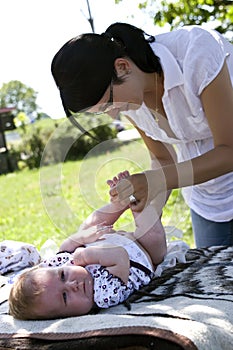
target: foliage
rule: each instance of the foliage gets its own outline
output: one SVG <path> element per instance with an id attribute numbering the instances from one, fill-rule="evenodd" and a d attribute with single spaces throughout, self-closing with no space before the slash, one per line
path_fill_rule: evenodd
<path id="1" fill-rule="evenodd" d="M 154 22 L 156 25 L 163 26 L 168 23 L 171 29 L 185 25 L 198 25 L 210 22 L 216 27 L 213 27 L 221 33 L 233 32 L 233 4 L 232 0 L 159 0 L 161 1 L 150 0 L 142 1 L 139 4 L 139 8 L 149 14 L 154 18 Z M 116 4 L 124 0 L 115 0 Z"/>
<path id="2" fill-rule="evenodd" d="M 19 112 L 15 118 L 14 119 L 14 123 L 16 127 L 20 127 L 24 133 L 25 131 L 26 133 L 26 125 L 30 123 L 30 120 L 24 112 Z"/>
<path id="3" fill-rule="evenodd" d="M 10 153 L 13 154 L 16 159 L 18 163 L 18 169 L 22 169 L 26 167 L 30 169 L 39 168 L 43 152 L 46 144 L 48 140 L 54 129 L 52 122 L 50 127 L 42 128 L 38 125 L 34 124 L 30 124 L 24 127 L 23 131 L 21 135 L 21 141 L 16 143 L 16 144 L 11 145 Z"/>
<path id="4" fill-rule="evenodd" d="M 38 168 L 42 165 L 54 164 L 65 161 L 81 159 L 91 150 L 98 146 L 102 141 L 110 140 L 114 140 L 117 132 L 113 125 L 107 122 L 108 118 L 102 115 L 95 118 L 95 120 L 91 120 L 84 116 L 82 123 L 87 130 L 89 130 L 93 137 L 91 138 L 72 125 L 67 119 L 58 121 L 52 120 L 51 119 L 41 120 L 26 126 L 21 134 L 21 141 L 11 147 L 11 151 L 18 162 L 19 169 L 27 167 L 30 169 Z M 90 124 L 94 127 L 90 130 Z"/>
<path id="5" fill-rule="evenodd" d="M 94 137 L 91 137 L 82 132 L 77 128 L 72 125 L 67 119 L 62 123 L 58 127 L 53 134 L 46 148 L 44 156 L 44 162 L 47 163 L 63 161 L 71 160 L 75 160 L 83 158 L 89 151 L 93 149 L 99 144 L 104 141 L 114 139 L 116 136 L 116 130 L 111 123 L 108 122 L 108 117 L 101 115 L 89 118 L 87 114 L 83 114 L 78 117 L 80 118 L 82 127 L 90 133 Z"/>
<path id="6" fill-rule="evenodd" d="M 33 119 L 37 117 L 39 107 L 36 103 L 37 93 L 32 88 L 27 86 L 20 81 L 14 80 L 3 84 L 0 90 L 0 108 L 9 107 L 15 107 L 15 117 L 21 112 L 25 113 L 29 118 Z"/>
<path id="7" fill-rule="evenodd" d="M 185 0 L 167 1 L 161 0 L 161 9 L 154 16 L 154 22 L 162 27 L 166 23 L 170 24 L 172 29 L 179 26 L 188 25 L 199 25 L 205 23 L 216 21 L 215 29 L 221 33 L 225 33 L 229 31 L 233 31 L 233 5 L 232 1 L 226 0 Z M 144 7 L 147 2 L 143 4 Z"/>

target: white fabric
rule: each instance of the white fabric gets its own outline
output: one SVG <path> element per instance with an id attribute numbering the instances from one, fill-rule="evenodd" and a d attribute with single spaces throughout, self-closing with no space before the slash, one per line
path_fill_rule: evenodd
<path id="1" fill-rule="evenodd" d="M 158 265 L 155 271 L 154 276 L 157 277 L 161 276 L 162 273 L 165 269 L 170 268 L 176 266 L 177 262 L 180 263 L 186 263 L 186 256 L 185 256 L 187 252 L 190 247 L 184 242 L 180 240 L 176 240 L 169 243 L 168 244 L 167 249 L 167 253 L 162 263 Z"/>
<path id="2" fill-rule="evenodd" d="M 156 36 L 156 41 L 150 45 L 160 59 L 164 74 L 164 94 L 162 100 L 170 127 L 176 137 L 169 137 L 165 131 L 161 130 L 144 103 L 138 110 L 125 112 L 146 135 L 156 140 L 170 144 L 176 144 L 179 162 L 191 159 L 205 153 L 213 148 L 213 140 L 211 131 L 200 100 L 200 95 L 203 90 L 218 74 L 226 60 L 231 77 L 233 83 L 233 46 L 215 31 L 209 31 L 197 26 L 188 26 L 174 31 Z M 186 203 L 198 214 L 210 220 L 217 221 L 227 221 L 233 219 L 233 172 L 199 185 L 183 189 L 183 193 Z"/>
<path id="3" fill-rule="evenodd" d="M 0 275 L 5 274 L 12 271 L 17 271 L 22 269 L 26 267 L 30 267 L 38 264 L 41 259 L 40 255 L 35 246 L 24 242 L 9 240 L 4 241 L 0 242 Z"/>

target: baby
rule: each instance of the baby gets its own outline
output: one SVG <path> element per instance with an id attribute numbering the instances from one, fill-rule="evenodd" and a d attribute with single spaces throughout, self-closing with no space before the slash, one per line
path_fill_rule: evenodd
<path id="1" fill-rule="evenodd" d="M 36 268 L 27 271 L 20 276 L 13 286 L 9 298 L 10 314 L 19 319 L 47 319 L 83 315 L 89 313 L 94 308 L 107 308 L 123 302 L 134 292 L 150 282 L 155 268 L 163 259 L 166 253 L 166 242 L 164 229 L 153 206 L 149 205 L 141 214 L 133 211 L 133 203 L 124 207 L 114 203 L 109 204 L 93 212 L 81 226 L 78 232 L 64 241 L 60 248 L 60 252 L 54 257 L 43 262 Z M 128 233 L 124 231 L 113 231 L 113 225 L 123 212 L 130 207 L 132 211 L 136 226 L 135 233 Z M 110 186 L 114 186 L 119 180 L 126 179 L 129 174 L 127 170 L 108 182 Z"/>

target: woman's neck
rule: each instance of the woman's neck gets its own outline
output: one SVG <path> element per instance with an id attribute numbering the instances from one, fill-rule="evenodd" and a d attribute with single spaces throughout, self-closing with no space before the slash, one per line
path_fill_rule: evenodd
<path id="1" fill-rule="evenodd" d="M 166 114 L 163 107 L 162 98 L 164 91 L 164 87 L 163 80 L 164 82 L 163 74 L 160 75 L 156 73 L 153 73 L 148 75 L 148 88 L 145 90 L 144 95 L 144 101 L 148 108 L 161 114 L 166 118 Z"/>

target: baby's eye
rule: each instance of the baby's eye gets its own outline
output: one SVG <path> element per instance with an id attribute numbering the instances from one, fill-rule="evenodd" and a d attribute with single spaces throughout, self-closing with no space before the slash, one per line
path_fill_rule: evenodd
<path id="1" fill-rule="evenodd" d="M 62 269 L 61 274 L 61 280 L 64 281 L 65 279 L 64 269 L 63 271 Z"/>
<path id="2" fill-rule="evenodd" d="M 66 292 L 63 292 L 63 296 L 62 294 L 65 305 L 67 304 L 67 296 Z"/>

